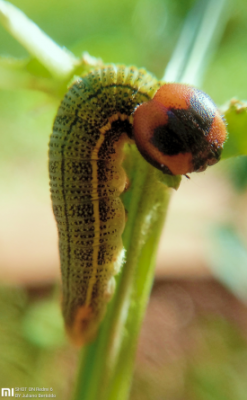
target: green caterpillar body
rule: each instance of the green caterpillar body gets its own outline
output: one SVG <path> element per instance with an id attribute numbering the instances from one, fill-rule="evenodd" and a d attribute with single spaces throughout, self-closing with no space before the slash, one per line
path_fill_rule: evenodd
<path id="1" fill-rule="evenodd" d="M 98 69 L 77 80 L 68 91 L 60 105 L 54 124 L 49 146 L 49 167 L 52 204 L 58 228 L 60 257 L 62 274 L 62 290 L 63 294 L 62 307 L 67 331 L 76 344 L 81 345 L 91 340 L 96 334 L 98 326 L 104 315 L 106 306 L 114 291 L 114 277 L 123 262 L 124 254 L 121 236 L 125 225 L 125 211 L 119 195 L 125 190 L 127 178 L 121 164 L 124 156 L 123 151 L 124 142 L 133 142 L 132 134 L 133 112 L 138 105 L 151 99 L 160 86 L 159 82 L 144 70 L 139 70 L 133 67 L 116 66 L 112 65 Z"/>

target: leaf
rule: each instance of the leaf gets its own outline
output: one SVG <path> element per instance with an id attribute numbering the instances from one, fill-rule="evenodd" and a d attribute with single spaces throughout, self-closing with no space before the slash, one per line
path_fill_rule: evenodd
<path id="1" fill-rule="evenodd" d="M 242 155 L 247 155 L 247 102 L 237 100 L 233 98 L 230 102 L 224 114 L 225 120 L 226 118 L 227 128 L 229 135 L 228 140 L 226 141 L 222 155 L 222 160 L 230 157 L 234 157 Z"/>

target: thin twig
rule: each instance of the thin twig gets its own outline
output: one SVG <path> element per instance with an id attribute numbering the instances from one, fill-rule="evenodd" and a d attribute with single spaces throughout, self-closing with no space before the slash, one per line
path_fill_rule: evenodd
<path id="1" fill-rule="evenodd" d="M 0 0 L 0 21 L 7 31 L 25 47 L 29 53 L 38 59 L 50 72 L 55 77 L 61 79 L 65 79 L 70 76 L 78 62 L 78 59 L 66 49 L 59 46 L 47 35 L 32 21 L 20 10 L 8 2 L 3 0 Z"/>

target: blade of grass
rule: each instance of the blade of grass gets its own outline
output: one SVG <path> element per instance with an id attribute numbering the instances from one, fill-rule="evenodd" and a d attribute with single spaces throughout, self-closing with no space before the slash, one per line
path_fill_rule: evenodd
<path id="1" fill-rule="evenodd" d="M 227 0 L 213 0 L 205 1 L 199 0 L 189 14 L 185 21 L 179 40 L 171 58 L 167 66 L 162 80 L 170 82 L 184 82 L 196 86 L 200 86 L 207 67 L 211 57 L 219 42 L 223 33 L 227 20 L 228 13 Z"/>

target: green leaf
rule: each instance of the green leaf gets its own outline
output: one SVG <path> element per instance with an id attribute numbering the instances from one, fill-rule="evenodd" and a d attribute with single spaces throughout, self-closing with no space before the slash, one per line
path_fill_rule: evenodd
<path id="1" fill-rule="evenodd" d="M 227 128 L 229 135 L 228 140 L 226 141 L 222 155 L 222 160 L 230 157 L 234 157 L 242 155 L 247 155 L 247 102 L 232 99 L 224 113 L 225 120 L 226 118 Z"/>

